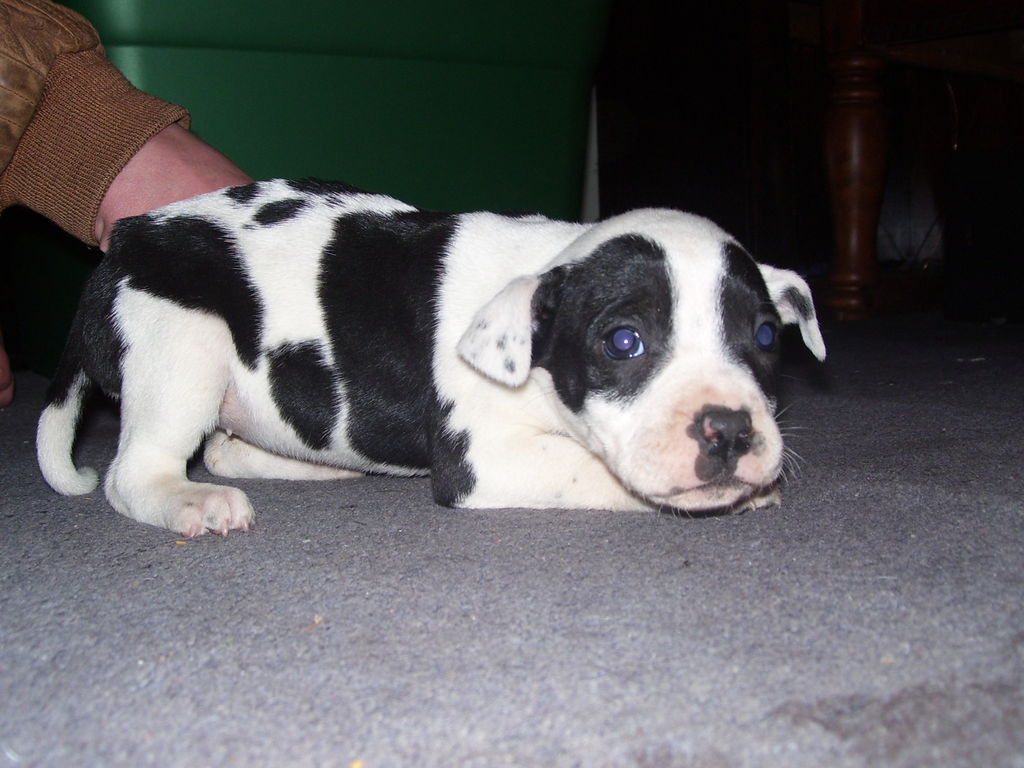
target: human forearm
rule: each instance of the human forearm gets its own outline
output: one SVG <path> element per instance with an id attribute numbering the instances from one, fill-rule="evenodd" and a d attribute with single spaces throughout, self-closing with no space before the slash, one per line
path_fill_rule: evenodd
<path id="1" fill-rule="evenodd" d="M 20 203 L 42 214 L 84 242 L 97 244 L 97 220 L 102 201 L 113 181 L 147 141 L 169 125 L 189 121 L 186 110 L 137 90 L 107 61 L 100 48 L 57 56 L 48 75 L 42 97 L 0 182 L 0 199 L 5 204 Z"/>

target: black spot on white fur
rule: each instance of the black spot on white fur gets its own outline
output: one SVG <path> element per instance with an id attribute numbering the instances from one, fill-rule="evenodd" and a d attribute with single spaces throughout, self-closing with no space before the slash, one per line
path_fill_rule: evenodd
<path id="1" fill-rule="evenodd" d="M 295 217 L 299 212 L 308 205 L 309 201 L 303 198 L 291 198 L 293 199 L 279 200 L 264 204 L 257 212 L 254 217 L 255 222 L 260 225 L 267 226 L 283 222 Z"/>
<path id="2" fill-rule="evenodd" d="M 260 191 L 260 183 L 255 183 L 227 188 L 224 192 L 225 196 L 239 204 L 247 204 L 257 197 Z"/>

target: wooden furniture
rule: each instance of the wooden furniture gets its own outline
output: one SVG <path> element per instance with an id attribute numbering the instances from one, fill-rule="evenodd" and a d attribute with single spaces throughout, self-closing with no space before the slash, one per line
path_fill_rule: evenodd
<path id="1" fill-rule="evenodd" d="M 823 302 L 826 313 L 841 320 L 872 315 L 879 278 L 875 241 L 885 177 L 887 146 L 881 75 L 887 61 L 899 61 L 915 65 L 1024 81 L 1024 4 L 1019 0 L 823 0 L 823 40 L 827 50 L 832 81 L 830 101 L 825 121 L 825 163 L 832 204 L 835 253 Z"/>

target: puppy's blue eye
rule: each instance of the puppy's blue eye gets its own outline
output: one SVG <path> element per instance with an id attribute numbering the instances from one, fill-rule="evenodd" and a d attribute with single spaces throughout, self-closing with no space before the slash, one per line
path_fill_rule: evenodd
<path id="1" fill-rule="evenodd" d="M 612 359 L 623 360 L 637 357 L 645 353 L 645 347 L 638 331 L 630 327 L 619 327 L 610 331 L 604 338 L 604 348 L 607 355 Z"/>
<path id="2" fill-rule="evenodd" d="M 757 329 L 755 333 L 755 341 L 758 347 L 765 351 L 772 349 L 775 343 L 777 335 L 777 330 L 775 325 L 770 322 L 763 322 Z"/>

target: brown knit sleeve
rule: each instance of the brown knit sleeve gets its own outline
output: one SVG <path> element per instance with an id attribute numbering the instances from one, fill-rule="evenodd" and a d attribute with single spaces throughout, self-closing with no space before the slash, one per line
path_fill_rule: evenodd
<path id="1" fill-rule="evenodd" d="M 6 167 L 24 131 L 32 117 L 45 84 L 45 80 L 54 59 L 61 54 L 93 49 L 99 45 L 98 35 L 88 20 L 67 7 L 44 0 L 0 0 L 0 173 Z"/>
<path id="2" fill-rule="evenodd" d="M 47 78 L 42 97 L 9 165 L 0 181 L 0 204 L 20 203 L 42 214 L 82 241 L 96 245 L 95 222 L 101 201 L 117 174 L 146 141 L 168 125 L 177 122 L 188 128 L 189 117 L 186 110 L 134 88 L 106 58 L 100 48 L 57 56 Z"/>

